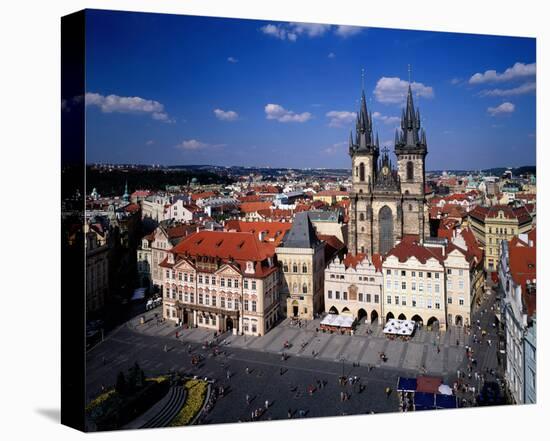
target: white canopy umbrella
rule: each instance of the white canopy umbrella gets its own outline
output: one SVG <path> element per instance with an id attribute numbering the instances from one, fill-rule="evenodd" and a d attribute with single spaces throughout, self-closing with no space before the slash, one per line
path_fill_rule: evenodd
<path id="1" fill-rule="evenodd" d="M 441 384 L 438 389 L 439 393 L 445 395 L 453 395 L 453 391 L 452 391 L 451 387 L 445 384 Z"/>

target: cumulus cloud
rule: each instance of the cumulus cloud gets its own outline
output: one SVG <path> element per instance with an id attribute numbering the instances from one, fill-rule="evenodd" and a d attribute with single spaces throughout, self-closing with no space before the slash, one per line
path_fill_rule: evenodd
<path id="1" fill-rule="evenodd" d="M 536 91 L 536 82 L 529 82 L 514 88 L 504 89 L 499 88 L 488 90 L 484 90 L 479 94 L 482 96 L 494 96 L 498 97 L 513 96 L 525 94 Z"/>
<path id="2" fill-rule="evenodd" d="M 229 63 L 233 63 L 233 64 L 238 62 L 238 59 L 234 57 L 231 56 L 227 58 L 227 60 Z"/>
<path id="3" fill-rule="evenodd" d="M 323 152 L 328 155 L 333 155 L 341 152 L 348 144 L 345 142 L 341 142 L 333 144 L 332 145 L 323 149 Z"/>
<path id="4" fill-rule="evenodd" d="M 515 105 L 509 102 L 505 102 L 495 107 L 488 107 L 487 111 L 491 116 L 495 116 L 505 114 L 509 114 L 515 111 Z"/>
<path id="5" fill-rule="evenodd" d="M 224 147 L 226 144 L 211 144 L 199 141 L 195 139 L 190 139 L 188 140 L 184 140 L 180 143 L 176 145 L 176 149 L 177 148 L 188 151 L 192 151 L 203 150 L 207 148 Z"/>
<path id="6" fill-rule="evenodd" d="M 335 53 L 334 52 L 330 52 L 328 55 L 328 58 L 332 58 L 331 59 L 336 57 Z"/>
<path id="7" fill-rule="evenodd" d="M 483 73 L 475 73 L 469 80 L 469 84 L 480 84 L 490 82 L 499 82 L 534 76 L 536 75 L 536 63 L 526 64 L 517 61 L 513 66 L 506 69 L 503 73 L 499 73 L 495 70 L 488 70 Z"/>
<path id="8" fill-rule="evenodd" d="M 384 115 L 377 111 L 372 113 L 372 117 L 376 120 L 378 120 L 386 124 L 396 124 L 400 122 L 400 117 L 396 116 L 390 116 Z"/>
<path id="9" fill-rule="evenodd" d="M 298 114 L 293 111 L 285 109 L 285 108 L 278 104 L 270 104 L 272 103 L 266 105 L 264 109 L 266 114 L 266 118 L 272 120 L 276 120 L 283 123 L 290 122 L 297 122 L 302 123 L 310 120 L 312 116 L 311 113 L 307 112 L 300 113 Z"/>
<path id="10" fill-rule="evenodd" d="M 145 99 L 137 96 L 131 97 L 125 97 L 112 94 L 105 96 L 98 93 L 87 92 L 85 96 L 85 102 L 86 106 L 97 106 L 104 113 L 125 113 L 148 114 L 154 119 L 165 122 L 173 122 L 164 109 L 164 105 L 157 101 Z"/>
<path id="11" fill-rule="evenodd" d="M 326 24 L 306 23 L 293 22 L 285 24 L 268 24 L 260 28 L 260 31 L 265 34 L 281 40 L 296 41 L 301 36 L 306 36 L 310 38 L 320 37 L 333 30 L 335 34 L 341 37 L 346 37 L 354 35 L 360 32 L 363 28 L 354 26 L 333 26 Z"/>
<path id="12" fill-rule="evenodd" d="M 457 85 L 460 84 L 462 80 L 459 78 L 455 78 L 457 77 L 450 79 L 450 83 L 453 85 Z"/>
<path id="13" fill-rule="evenodd" d="M 233 121 L 237 120 L 239 116 L 237 112 L 231 110 L 225 111 L 221 109 L 216 109 L 213 111 L 217 119 L 224 121 Z"/>
<path id="14" fill-rule="evenodd" d="M 408 82 L 397 77 L 381 77 L 378 81 L 374 90 L 374 94 L 377 100 L 382 103 L 401 103 L 405 100 L 409 84 Z M 411 88 L 415 95 L 427 98 L 432 98 L 434 94 L 432 87 L 424 85 L 423 83 L 413 82 L 411 84 Z"/>
<path id="15" fill-rule="evenodd" d="M 356 26 L 342 25 L 336 27 L 335 33 L 340 36 L 345 38 L 351 36 L 355 35 L 361 32 L 364 28 Z"/>
<path id="16" fill-rule="evenodd" d="M 334 110 L 326 113 L 326 117 L 330 118 L 329 127 L 333 127 L 337 128 L 346 126 L 353 122 L 356 117 L 356 113 L 347 111 L 338 111 Z"/>

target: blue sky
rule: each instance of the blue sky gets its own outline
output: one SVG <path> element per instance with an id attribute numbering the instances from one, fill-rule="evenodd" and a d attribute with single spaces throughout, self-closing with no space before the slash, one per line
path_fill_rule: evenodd
<path id="1" fill-rule="evenodd" d="M 394 133 L 405 97 L 410 65 L 415 104 L 419 106 L 428 141 L 427 169 L 468 169 L 535 164 L 535 76 L 536 48 L 535 39 L 291 23 L 88 10 L 86 52 L 87 162 L 162 164 L 204 164 L 283 167 L 350 167 L 347 143 L 359 102 L 364 68 L 364 89 L 381 143 L 393 150 Z"/>

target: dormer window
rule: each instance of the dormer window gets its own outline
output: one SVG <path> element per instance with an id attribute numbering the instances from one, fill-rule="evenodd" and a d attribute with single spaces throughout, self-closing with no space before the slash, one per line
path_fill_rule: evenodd
<path id="1" fill-rule="evenodd" d="M 174 256 L 171 252 L 169 255 L 168 253 L 168 263 L 169 263 L 173 264 L 174 262 Z"/>

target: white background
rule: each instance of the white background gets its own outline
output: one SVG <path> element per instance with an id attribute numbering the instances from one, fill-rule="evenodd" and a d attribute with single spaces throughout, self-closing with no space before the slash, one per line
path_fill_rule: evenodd
<path id="1" fill-rule="evenodd" d="M 178 1 L 156 0 L 20 1 L 3 2 L 0 14 L 0 153 L 1 206 L 0 217 L 0 295 L 2 310 L 0 317 L 0 438 L 5 439 L 81 439 L 85 435 L 59 424 L 60 394 L 60 262 L 59 229 L 60 205 L 60 16 L 84 8 L 113 9 L 342 24 L 537 37 L 537 80 L 538 110 L 537 115 L 538 217 L 538 404 L 534 406 L 515 406 L 481 409 L 316 419 L 287 422 L 236 424 L 180 429 L 164 429 L 87 435 L 93 438 L 116 437 L 121 440 L 162 439 L 200 438 L 247 439 L 258 435 L 262 439 L 372 439 L 388 440 L 404 437 L 415 440 L 480 439 L 516 439 L 534 436 L 545 426 L 544 414 L 548 415 L 548 319 L 547 315 L 548 295 L 547 251 L 548 178 L 544 172 L 549 168 L 547 126 L 539 122 L 548 121 L 548 14 L 542 1 L 473 1 L 467 0 L 441 1 L 354 1 L 342 0 L 329 2 L 228 0 Z"/>

